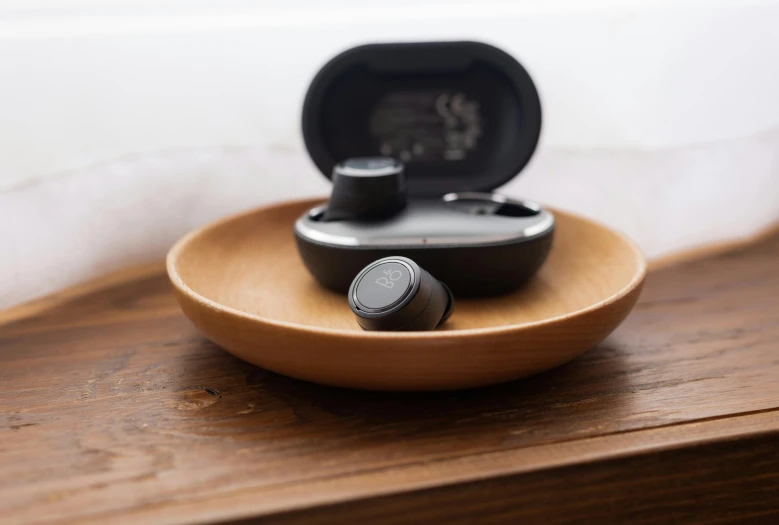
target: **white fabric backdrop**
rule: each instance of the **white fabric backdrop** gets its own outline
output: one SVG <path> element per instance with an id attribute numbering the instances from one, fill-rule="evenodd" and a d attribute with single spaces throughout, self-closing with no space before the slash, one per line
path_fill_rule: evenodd
<path id="1" fill-rule="evenodd" d="M 186 5 L 171 0 L 145 5 L 84 3 L 78 10 L 57 10 L 43 1 L 0 8 L 0 308 L 127 266 L 160 259 L 172 242 L 189 229 L 223 215 L 276 200 L 326 194 L 329 186 L 308 160 L 299 133 L 300 106 L 308 83 L 319 67 L 339 51 L 359 43 L 408 40 L 471 39 L 493 43 L 513 54 L 528 68 L 538 85 L 544 108 L 544 128 L 538 153 L 524 173 L 502 191 L 570 209 L 610 224 L 635 238 L 650 258 L 747 236 L 779 221 L 779 73 L 779 2 L 618 1 L 433 2 L 374 7 L 354 2 L 295 2 L 274 7 L 255 2 Z"/>

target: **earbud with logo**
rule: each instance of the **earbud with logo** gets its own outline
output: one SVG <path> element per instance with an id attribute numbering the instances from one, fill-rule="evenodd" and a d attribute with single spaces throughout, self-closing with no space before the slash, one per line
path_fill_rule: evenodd
<path id="1" fill-rule="evenodd" d="M 323 217 L 323 221 L 350 220 L 375 220 L 389 217 L 405 208 L 407 198 L 405 174 L 403 163 L 391 157 L 361 157 L 347 160 L 336 165 L 332 173 L 333 188 L 329 203 Z"/>
<path id="2" fill-rule="evenodd" d="M 366 330 L 400 331 L 431 330 L 443 323 L 450 317 L 454 308 L 454 298 L 448 287 L 436 279 L 410 259 L 397 256 L 384 258 L 373 262 L 360 271 L 351 284 L 348 294 L 348 301 L 361 327 Z"/>

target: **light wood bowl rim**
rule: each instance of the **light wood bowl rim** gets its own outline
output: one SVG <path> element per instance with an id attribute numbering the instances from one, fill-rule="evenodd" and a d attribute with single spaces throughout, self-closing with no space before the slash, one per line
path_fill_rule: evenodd
<path id="1" fill-rule="evenodd" d="M 561 315 L 535 321 L 491 327 L 437 331 L 401 332 L 389 332 L 359 331 L 335 328 L 314 326 L 272 319 L 256 315 L 221 304 L 199 294 L 190 288 L 183 280 L 176 269 L 176 265 L 181 253 L 195 240 L 209 230 L 220 227 L 227 223 L 277 207 L 299 206 L 306 209 L 327 200 L 321 197 L 277 202 L 228 216 L 200 227 L 186 234 L 173 245 L 166 258 L 166 268 L 171 283 L 178 291 L 189 299 L 211 310 L 272 327 L 351 339 L 435 340 L 503 334 L 520 331 L 557 323 L 584 315 L 618 301 L 629 294 L 642 284 L 647 272 L 647 264 L 641 251 L 632 240 L 620 232 L 588 218 L 547 207 L 554 214 L 574 215 L 577 220 L 589 223 L 596 228 L 607 230 L 618 237 L 629 248 L 634 260 L 636 271 L 630 282 L 616 293 L 584 308 Z"/>

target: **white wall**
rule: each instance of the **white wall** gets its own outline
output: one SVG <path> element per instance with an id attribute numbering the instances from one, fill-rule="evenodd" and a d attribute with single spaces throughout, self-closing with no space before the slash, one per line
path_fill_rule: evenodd
<path id="1" fill-rule="evenodd" d="M 538 153 L 527 170 L 504 189 L 507 193 L 531 197 L 599 219 L 634 236 L 651 258 L 749 235 L 779 220 L 779 34 L 779 1 L 624 1 L 404 2 L 313 1 L 271 2 L 8 0 L 0 2 L 0 244 L 0 307 L 120 267 L 161 257 L 175 238 L 196 225 L 228 213 L 278 199 L 325 193 L 328 187 L 307 158 L 299 131 L 300 105 L 309 81 L 322 64 L 345 47 L 368 42 L 473 38 L 500 46 L 522 61 L 538 84 L 544 109 L 544 129 Z"/>

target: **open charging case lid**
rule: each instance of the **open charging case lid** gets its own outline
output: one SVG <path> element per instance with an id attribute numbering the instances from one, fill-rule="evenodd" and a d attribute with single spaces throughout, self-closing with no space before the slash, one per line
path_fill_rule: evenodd
<path id="1" fill-rule="evenodd" d="M 541 111 L 538 93 L 528 73 L 514 58 L 493 46 L 475 42 L 432 42 L 364 45 L 345 51 L 328 62 L 313 79 L 305 99 L 302 116 L 303 137 L 310 155 L 319 170 L 329 178 L 336 163 L 352 157 L 392 156 L 405 162 L 409 196 L 434 197 L 453 192 L 490 191 L 507 182 L 523 169 L 535 151 L 541 128 Z"/>

